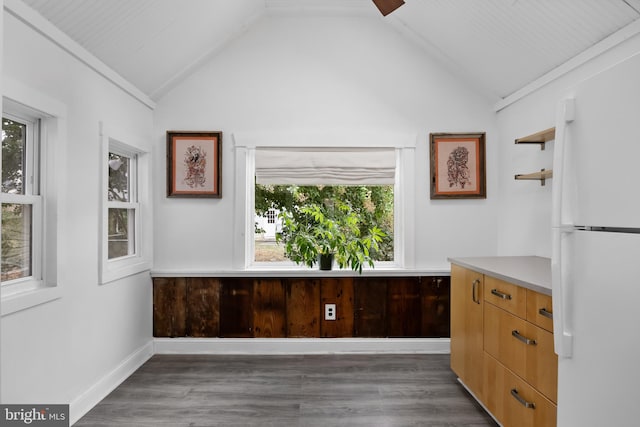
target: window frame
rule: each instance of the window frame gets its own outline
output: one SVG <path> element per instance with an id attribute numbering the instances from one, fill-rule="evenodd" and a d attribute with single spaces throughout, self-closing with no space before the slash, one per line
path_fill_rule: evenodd
<path id="1" fill-rule="evenodd" d="M 389 132 L 376 132 L 340 131 L 338 132 L 240 132 L 233 135 L 236 154 L 237 188 L 246 190 L 245 195 L 240 194 L 235 205 L 238 212 L 244 212 L 244 216 L 234 226 L 235 233 L 241 237 L 242 243 L 234 247 L 234 268 L 244 270 L 310 270 L 305 266 L 300 266 L 290 261 L 276 262 L 255 262 L 255 235 L 254 230 L 255 208 L 255 153 L 257 148 L 270 147 L 285 148 L 320 147 L 328 149 L 339 147 L 348 148 L 395 148 L 394 212 L 394 260 L 376 262 L 375 267 L 379 269 L 403 269 L 412 268 L 415 262 L 413 252 L 415 241 L 405 230 L 414 228 L 415 216 L 413 206 L 413 199 L 405 196 L 414 193 L 415 185 L 407 176 L 413 176 L 414 171 L 416 134 Z M 371 268 L 364 268 L 365 272 Z"/>
<path id="2" fill-rule="evenodd" d="M 128 201 L 117 201 L 107 200 L 107 222 L 109 219 L 109 211 L 112 209 L 122 209 L 134 213 L 133 217 L 127 213 L 128 254 L 120 257 L 109 257 L 108 245 L 110 240 L 107 233 L 107 257 L 109 262 L 113 262 L 138 255 L 140 247 L 138 226 L 140 223 L 140 205 L 138 197 L 138 154 L 117 141 L 111 140 L 108 154 L 112 153 L 128 159 Z M 106 184 L 108 189 L 108 183 L 109 165 L 107 168 L 107 179 Z"/>
<path id="3" fill-rule="evenodd" d="M 100 163 L 101 179 L 101 223 L 99 240 L 100 244 L 100 253 L 99 284 L 105 284 L 149 270 L 151 266 L 151 250 L 150 245 L 147 241 L 151 234 L 150 215 L 143 215 L 150 210 L 149 179 L 150 164 L 149 153 L 143 149 L 143 139 L 135 136 L 106 127 L 100 122 L 101 151 Z M 109 242 L 108 230 L 109 222 L 109 209 L 119 209 L 134 210 L 133 227 L 133 242 L 128 243 L 134 246 L 133 253 L 125 256 L 110 259 L 108 250 Z M 108 196 L 109 168 L 108 163 L 109 153 L 113 153 L 129 157 L 129 202 L 109 201 Z"/>
<path id="4" fill-rule="evenodd" d="M 37 221 L 40 246 L 35 254 L 39 259 L 39 272 L 31 271 L 39 276 L 40 280 L 23 279 L 15 281 L 9 285 L 0 287 L 0 312 L 2 317 L 33 307 L 51 302 L 63 297 L 64 292 L 62 284 L 59 279 L 58 258 L 59 239 L 65 235 L 62 230 L 63 226 L 59 220 L 63 216 L 64 204 L 63 197 L 58 188 L 59 177 L 65 171 L 66 153 L 66 122 L 67 110 L 66 105 L 5 75 L 3 87 L 3 114 L 38 118 L 40 122 L 39 131 L 40 146 L 39 151 L 39 163 L 36 169 L 40 179 L 39 192 L 40 198 L 35 215 L 41 216 L 41 221 Z M 3 202 L 11 202 L 11 197 L 5 197 Z"/>
<path id="5" fill-rule="evenodd" d="M 35 113 L 25 108 L 8 106 L 8 111 L 3 111 L 2 116 L 19 123 L 25 125 L 26 137 L 24 149 L 23 166 L 27 174 L 23 178 L 23 194 L 15 194 L 0 192 L 0 204 L 13 204 L 31 207 L 30 214 L 30 275 L 0 283 L 4 294 L 13 294 L 42 287 L 43 281 L 43 229 L 44 215 L 42 207 L 43 196 L 40 191 L 40 160 L 43 144 L 40 136 L 41 132 L 40 119 Z"/>

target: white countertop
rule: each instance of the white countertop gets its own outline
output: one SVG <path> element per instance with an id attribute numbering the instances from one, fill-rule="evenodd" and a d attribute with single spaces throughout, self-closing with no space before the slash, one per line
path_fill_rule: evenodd
<path id="1" fill-rule="evenodd" d="M 465 257 L 459 258 L 451 257 L 447 260 L 452 263 L 508 282 L 513 283 L 546 295 L 551 295 L 552 286 L 551 283 L 551 262 L 549 258 L 533 256 L 497 256 L 495 257 Z"/>

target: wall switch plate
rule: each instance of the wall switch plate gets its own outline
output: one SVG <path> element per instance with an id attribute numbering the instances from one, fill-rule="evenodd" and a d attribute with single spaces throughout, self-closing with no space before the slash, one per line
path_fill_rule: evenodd
<path id="1" fill-rule="evenodd" d="M 336 319 L 336 304 L 325 304 L 325 320 L 331 320 L 335 321 Z"/>

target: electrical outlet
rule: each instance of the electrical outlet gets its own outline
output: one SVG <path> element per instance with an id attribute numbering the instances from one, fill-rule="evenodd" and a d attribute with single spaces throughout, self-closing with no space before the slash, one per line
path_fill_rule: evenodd
<path id="1" fill-rule="evenodd" d="M 331 321 L 331 320 L 335 321 L 336 319 L 336 304 L 325 304 L 325 320 Z"/>

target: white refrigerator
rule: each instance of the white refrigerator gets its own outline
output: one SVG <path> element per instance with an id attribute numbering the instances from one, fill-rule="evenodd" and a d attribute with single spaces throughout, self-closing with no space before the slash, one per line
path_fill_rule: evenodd
<path id="1" fill-rule="evenodd" d="M 554 153 L 552 201 L 552 280 L 555 350 L 558 355 L 558 427 L 613 427 L 640 426 L 640 53 L 577 85 L 568 92 L 558 107 Z"/>

